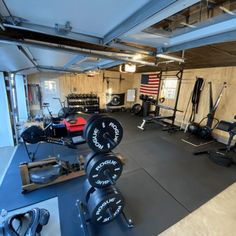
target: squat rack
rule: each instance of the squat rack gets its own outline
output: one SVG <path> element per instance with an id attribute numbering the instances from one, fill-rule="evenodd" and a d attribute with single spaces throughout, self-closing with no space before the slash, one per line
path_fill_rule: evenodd
<path id="1" fill-rule="evenodd" d="M 171 123 L 167 123 L 169 127 L 164 130 L 171 131 L 176 130 L 176 126 L 174 124 L 177 112 L 184 112 L 182 111 L 177 109 L 179 100 L 180 91 L 182 83 L 183 73 L 183 68 L 181 67 L 177 73 L 173 75 L 174 74 L 165 75 L 164 77 L 176 77 L 178 82 L 178 85 L 175 100 L 174 107 L 165 106 L 160 104 L 159 103 L 160 90 L 158 93 L 157 99 L 155 104 L 152 104 L 156 106 L 155 112 L 155 116 L 150 116 L 144 117 L 141 125 L 137 127 L 140 128 L 138 129 L 144 130 L 147 123 L 153 122 L 160 123 L 160 121 L 166 120 L 166 119 L 171 121 Z M 161 109 L 172 110 L 173 112 L 173 114 L 168 116 L 161 116 L 160 113 L 160 107 Z M 160 84 L 164 80 L 162 71 L 160 73 Z"/>

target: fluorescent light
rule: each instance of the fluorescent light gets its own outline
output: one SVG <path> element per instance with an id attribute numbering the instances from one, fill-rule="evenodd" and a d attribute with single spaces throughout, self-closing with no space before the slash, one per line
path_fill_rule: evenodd
<path id="1" fill-rule="evenodd" d="M 219 7 L 219 8 L 226 13 L 230 14 L 231 15 L 235 15 L 235 13 L 226 8 L 222 6 Z"/>
<path id="2" fill-rule="evenodd" d="M 138 60 L 142 58 L 142 55 L 141 54 L 137 54 L 133 56 L 133 60 Z"/>
<path id="3" fill-rule="evenodd" d="M 178 62 L 184 63 L 185 60 L 184 59 L 179 57 L 173 56 L 166 54 L 157 54 L 156 57 L 165 59 L 172 60 Z"/>
<path id="4" fill-rule="evenodd" d="M 191 24 L 189 24 L 185 22 L 181 22 L 180 24 L 191 28 L 196 28 L 196 26 Z"/>

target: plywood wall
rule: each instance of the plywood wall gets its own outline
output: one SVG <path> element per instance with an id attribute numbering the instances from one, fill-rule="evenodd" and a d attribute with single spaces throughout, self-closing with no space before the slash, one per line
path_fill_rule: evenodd
<path id="1" fill-rule="evenodd" d="M 178 125 L 182 123 L 190 96 L 193 89 L 196 77 L 202 77 L 205 81 L 205 85 L 203 89 L 199 106 L 199 111 L 196 117 L 195 121 L 198 122 L 209 113 L 209 89 L 208 82 L 211 81 L 213 90 L 213 101 L 215 102 L 216 98 L 218 95 L 224 82 L 227 82 L 227 87 L 224 91 L 221 101 L 215 115 L 216 118 L 220 120 L 226 120 L 233 121 L 233 118 L 236 113 L 236 67 L 220 67 L 218 68 L 209 68 L 189 70 L 185 70 L 183 76 L 178 105 L 178 109 L 185 112 L 177 112 L 176 123 Z M 141 77 L 139 73 L 134 76 L 134 82 L 133 86 L 139 88 Z M 227 138 L 227 133 L 216 130 L 215 129 L 214 134 L 222 136 L 223 138 Z M 188 121 L 191 112 L 191 108 L 189 105 L 184 122 L 186 124 Z M 162 104 L 173 107 L 174 105 L 174 100 L 167 100 Z M 161 109 L 161 115 L 171 115 L 173 112 Z M 163 77 L 167 74 L 175 74 L 175 72 L 163 72 Z"/>
<path id="2" fill-rule="evenodd" d="M 200 107 L 199 112 L 196 117 L 196 121 L 198 122 L 205 116 L 206 116 L 209 111 L 209 89 L 208 82 L 211 81 L 213 90 L 213 101 L 215 102 L 217 96 L 222 88 L 223 82 L 227 82 L 227 87 L 224 91 L 221 101 L 215 114 L 215 118 L 222 120 L 226 120 L 233 121 L 233 118 L 236 113 L 236 107 L 235 103 L 236 99 L 236 67 L 222 67 L 218 68 L 211 68 L 191 70 L 186 70 L 184 73 L 183 88 L 182 86 L 180 97 L 180 103 L 179 107 L 185 111 L 189 97 L 194 85 L 195 79 L 197 76 L 205 79 L 205 85 L 200 102 Z M 225 132 L 221 132 L 215 129 L 215 134 L 221 135 L 225 137 L 227 136 Z M 183 114 L 178 114 L 177 120 L 180 121 L 182 120 Z M 188 118 L 190 113 L 190 109 L 188 109 L 187 116 Z"/>
<path id="3" fill-rule="evenodd" d="M 224 92 L 222 99 L 215 115 L 219 120 L 233 120 L 233 118 L 236 113 L 236 67 L 221 67 L 217 68 L 212 68 L 188 70 L 184 70 L 182 85 L 180 93 L 178 108 L 180 110 L 185 111 L 197 76 L 205 79 L 205 85 L 202 94 L 199 107 L 199 112 L 196 116 L 196 122 L 199 122 L 202 118 L 206 116 L 209 110 L 209 91 L 208 82 L 212 80 L 214 102 L 225 80 L 227 83 L 227 88 Z M 137 102 L 140 102 L 138 98 L 139 96 L 139 91 L 141 76 L 141 74 L 122 74 L 123 80 L 119 81 L 120 75 L 118 72 L 106 71 L 104 75 L 107 79 L 103 80 L 103 72 L 93 77 L 89 77 L 85 75 L 55 74 L 56 73 L 40 73 L 28 76 L 29 83 L 39 83 L 41 78 L 59 78 L 60 84 L 60 91 L 61 99 L 64 100 L 66 95 L 72 92 L 79 93 L 88 93 L 93 92 L 99 95 L 101 102 L 101 107 L 104 108 L 106 103 L 105 99 L 108 88 L 112 88 L 113 93 L 125 92 L 126 93 L 129 88 L 137 88 Z M 177 112 L 176 124 L 180 124 L 183 120 L 184 113 Z M 174 106 L 174 100 L 166 100 L 162 105 Z M 190 115 L 190 107 L 189 107 L 186 114 L 185 124 L 188 120 Z M 172 112 L 161 109 L 161 115 L 167 115 Z M 226 137 L 227 136 L 224 132 L 215 131 L 215 133 Z M 127 106 L 131 106 L 133 104 L 126 104 Z M 165 72 L 163 72 L 163 76 L 165 76 Z M 169 73 L 174 74 L 174 71 Z"/>
<path id="4" fill-rule="evenodd" d="M 134 75 L 130 73 L 124 74 L 120 74 L 119 72 L 105 71 L 98 74 L 93 77 L 90 77 L 84 74 L 75 75 L 71 74 L 46 73 L 38 73 L 28 76 L 28 83 L 39 84 L 41 79 L 46 78 L 58 78 L 60 85 L 60 98 L 64 101 L 69 93 L 96 93 L 100 98 L 100 104 L 101 108 L 105 108 L 106 100 L 106 93 L 110 87 L 112 89 L 112 93 L 126 93 L 129 88 L 132 88 L 133 84 L 133 79 Z M 122 77 L 120 81 L 120 76 Z"/>

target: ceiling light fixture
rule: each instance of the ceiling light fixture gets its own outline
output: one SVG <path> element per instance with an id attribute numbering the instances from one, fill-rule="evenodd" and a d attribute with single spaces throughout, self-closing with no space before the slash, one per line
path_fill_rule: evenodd
<path id="1" fill-rule="evenodd" d="M 133 60 L 137 60 L 142 59 L 142 55 L 141 54 L 137 54 L 133 56 Z"/>
<path id="2" fill-rule="evenodd" d="M 186 59 L 175 56 L 172 56 L 167 54 L 157 54 L 156 57 L 164 59 L 172 60 L 178 62 L 184 63 L 186 61 L 184 60 Z"/>
<path id="3" fill-rule="evenodd" d="M 134 73 L 136 70 L 136 65 L 134 64 L 127 63 L 120 65 L 119 70 L 119 71 L 123 73 L 127 72 Z"/>
<path id="4" fill-rule="evenodd" d="M 94 77 L 95 75 L 99 75 L 100 74 L 100 70 L 98 69 L 94 70 L 89 70 L 84 73 L 86 73 L 88 77 Z"/>

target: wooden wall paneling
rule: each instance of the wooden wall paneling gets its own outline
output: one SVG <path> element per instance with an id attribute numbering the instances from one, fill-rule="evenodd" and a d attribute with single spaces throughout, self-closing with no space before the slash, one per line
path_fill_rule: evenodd
<path id="1" fill-rule="evenodd" d="M 212 80 L 214 102 L 224 81 L 228 82 L 228 86 L 224 93 L 221 102 L 214 117 L 220 119 L 229 120 L 233 120 L 233 118 L 236 113 L 236 108 L 235 104 L 236 98 L 236 67 L 213 67 L 215 68 L 192 69 L 184 70 L 182 85 L 180 93 L 178 109 L 185 111 L 186 107 L 196 79 L 196 77 L 203 77 L 205 81 L 205 86 L 201 98 L 199 106 L 199 112 L 196 116 L 196 122 L 198 122 L 205 116 L 206 116 L 209 110 L 209 91 L 208 82 Z M 64 99 L 67 94 L 73 92 L 74 87 L 77 93 L 88 93 L 92 92 L 97 93 L 100 98 L 101 106 L 105 108 L 107 87 L 106 80 L 103 81 L 103 74 L 104 72 L 105 77 L 111 77 L 115 79 L 110 80 L 109 85 L 112 89 L 114 93 L 125 92 L 126 94 L 128 88 L 137 88 L 137 93 L 136 102 L 141 102 L 139 99 L 139 91 L 141 78 L 141 74 L 137 73 L 133 74 L 130 73 L 122 74 L 123 81 L 119 82 L 120 73 L 112 71 L 105 71 L 101 73 L 93 77 L 89 77 L 86 75 L 60 74 L 50 73 L 41 73 L 30 75 L 28 77 L 28 83 L 39 83 L 41 77 L 51 77 L 52 76 L 60 78 L 60 86 L 61 98 Z M 180 124 L 182 120 L 184 113 L 177 112 L 176 120 L 176 124 Z M 163 105 L 174 106 L 174 100 L 168 100 L 167 98 Z M 161 115 L 168 115 L 173 112 L 161 109 Z M 216 131 L 213 133 L 222 135 L 225 137 L 228 135 L 224 132 Z M 186 116 L 186 122 L 189 118 L 190 114 L 190 106 Z M 168 72 L 173 74 L 176 72 Z M 162 73 L 165 75 L 166 71 Z"/>
<path id="2" fill-rule="evenodd" d="M 208 82 L 212 80 L 213 96 L 213 101 L 215 102 L 218 95 L 222 86 L 225 80 L 228 84 L 226 89 L 224 90 L 222 98 L 215 115 L 215 118 L 222 120 L 226 120 L 233 121 L 233 118 L 236 113 L 236 107 L 235 103 L 236 99 L 236 67 L 217 67 L 213 68 L 194 69 L 184 70 L 183 78 L 181 87 L 179 100 L 178 109 L 185 111 L 191 93 L 197 76 L 204 78 L 205 83 L 204 88 L 202 92 L 199 107 L 199 111 L 196 117 L 195 121 L 198 122 L 209 113 L 209 87 Z M 135 74 L 133 81 L 133 86 L 139 90 L 140 86 L 140 82 L 141 74 Z M 180 124 L 182 121 L 184 113 L 177 112 L 176 117 L 176 124 Z M 224 140 L 228 137 L 227 133 L 215 130 L 213 134 L 223 136 Z M 167 100 L 162 104 L 173 107 L 174 105 L 174 100 Z M 160 111 L 162 115 L 170 115 L 173 113 L 167 110 L 161 109 Z M 185 124 L 189 118 L 191 111 L 190 105 L 189 107 L 186 116 Z M 168 72 L 168 74 L 172 74 L 176 72 Z M 136 102 L 141 102 L 138 98 Z M 163 72 L 164 76 L 167 72 Z M 138 94 L 139 97 L 139 91 Z"/>
<path id="3" fill-rule="evenodd" d="M 126 93 L 129 88 L 132 88 L 133 84 L 133 74 L 129 73 L 121 75 L 125 79 L 120 82 L 120 74 L 121 73 L 112 71 L 105 71 L 98 74 L 92 77 L 90 77 L 85 74 L 72 74 L 64 73 L 66 74 L 50 73 L 39 73 L 33 74 L 28 76 L 29 83 L 33 83 L 40 84 L 40 78 L 59 78 L 60 86 L 60 96 L 63 102 L 69 93 L 96 93 L 100 98 L 100 104 L 101 108 L 105 108 L 106 100 L 107 85 L 106 80 L 103 80 L 103 73 L 105 77 L 109 77 L 114 79 L 110 79 L 109 86 L 112 89 L 113 93 Z"/>

